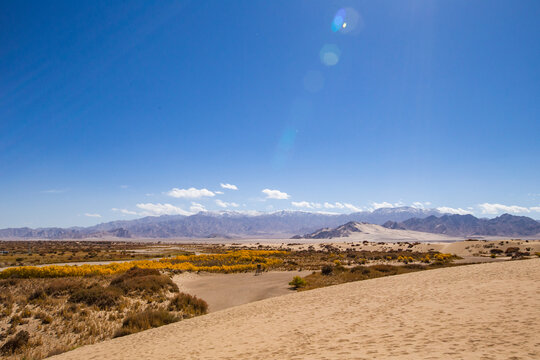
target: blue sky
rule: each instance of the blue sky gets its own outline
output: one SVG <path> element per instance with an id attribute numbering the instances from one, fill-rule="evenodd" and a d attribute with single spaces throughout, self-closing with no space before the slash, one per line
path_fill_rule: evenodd
<path id="1" fill-rule="evenodd" d="M 190 213 L 202 210 L 272 211 L 282 209 L 341 212 L 401 205 L 436 207 L 488 217 L 507 212 L 540 218 L 540 21 L 540 4 L 536 1 L 245 1 L 162 1 L 158 2 L 54 1 L 2 1 L 0 5 L 0 226 L 72 226 L 167 213 Z"/>

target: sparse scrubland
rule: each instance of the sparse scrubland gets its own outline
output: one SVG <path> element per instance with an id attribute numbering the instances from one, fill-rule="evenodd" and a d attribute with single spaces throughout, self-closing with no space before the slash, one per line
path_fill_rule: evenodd
<path id="1" fill-rule="evenodd" d="M 438 261 L 428 264 L 407 264 L 401 265 L 381 264 L 368 266 L 360 265 L 352 267 L 345 267 L 339 264 L 334 266 L 325 265 L 320 272 L 315 272 L 303 278 L 293 280 L 290 285 L 292 285 L 299 290 L 309 290 L 322 287 L 341 284 L 348 282 L 371 279 L 380 277 L 396 275 L 450 266 L 457 266 L 446 260 L 447 261 Z M 293 284 L 301 284 L 296 286 Z"/>
<path id="2" fill-rule="evenodd" d="M 157 257 L 163 257 L 169 255 L 175 255 L 188 254 L 188 252 L 155 244 L 142 243 L 138 242 L 110 241 L 0 241 L 0 267 L 32 265 L 78 262 L 89 262 L 151 259 Z"/>
<path id="3" fill-rule="evenodd" d="M 0 344 L 0 358 L 13 359 L 38 359 L 69 350 L 79 346 L 133 333 L 206 313 L 208 305 L 202 300 L 180 292 L 169 276 L 154 269 L 132 268 L 122 274 L 116 275 L 81 276 L 65 278 L 12 278 L 0 280 Z"/>

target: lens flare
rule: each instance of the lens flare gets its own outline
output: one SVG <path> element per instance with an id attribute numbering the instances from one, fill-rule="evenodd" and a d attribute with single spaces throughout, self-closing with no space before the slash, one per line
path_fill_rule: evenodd
<path id="1" fill-rule="evenodd" d="M 320 54 L 320 59 L 323 64 L 327 66 L 332 66 L 336 65 L 339 61 L 341 53 L 341 52 L 338 46 L 334 44 L 325 44 L 320 51 L 319 56 Z"/>
<path id="2" fill-rule="evenodd" d="M 332 22 L 331 28 L 333 32 L 338 32 L 346 34 L 349 33 L 357 33 L 362 29 L 364 24 L 363 20 L 358 12 L 352 8 L 348 7 L 346 8 L 339 9 L 336 13 Z"/>
<path id="3" fill-rule="evenodd" d="M 345 21 L 346 15 L 345 9 L 339 9 L 334 17 L 331 28 L 332 28 L 333 33 L 338 31 L 342 28 Z"/>

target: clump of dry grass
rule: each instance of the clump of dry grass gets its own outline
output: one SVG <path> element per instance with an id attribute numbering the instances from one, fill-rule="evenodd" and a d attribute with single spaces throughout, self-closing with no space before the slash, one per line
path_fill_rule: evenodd
<path id="1" fill-rule="evenodd" d="M 142 294 L 153 294 L 160 293 L 164 291 L 177 292 L 179 291 L 177 285 L 173 283 L 170 277 L 163 275 L 156 269 L 144 269 L 135 267 L 118 276 L 111 281 L 110 286 L 120 289 L 125 294 L 135 293 Z"/>
<path id="2" fill-rule="evenodd" d="M 117 289 L 109 287 L 104 287 L 100 285 L 94 285 L 94 286 L 87 288 L 75 290 L 69 298 L 68 302 L 79 303 L 83 303 L 90 306 L 96 305 L 100 310 L 110 309 L 118 305 L 121 299 L 121 292 Z"/>
<path id="3" fill-rule="evenodd" d="M 134 313 L 128 316 L 123 322 L 122 326 L 114 335 L 114 337 L 119 337 L 131 334 L 152 328 L 169 324 L 180 320 L 179 317 L 165 310 L 146 310 L 139 313 Z"/>
<path id="4" fill-rule="evenodd" d="M 30 337 L 27 331 L 22 330 L 18 332 L 15 336 L 7 341 L 0 349 L 0 353 L 4 355 L 11 355 L 22 350 L 28 343 Z"/>
<path id="5" fill-rule="evenodd" d="M 180 293 L 170 300 L 168 307 L 169 311 L 177 311 L 182 312 L 184 317 L 189 317 L 206 314 L 208 310 L 208 304 L 203 300 L 189 294 L 184 293 Z"/>

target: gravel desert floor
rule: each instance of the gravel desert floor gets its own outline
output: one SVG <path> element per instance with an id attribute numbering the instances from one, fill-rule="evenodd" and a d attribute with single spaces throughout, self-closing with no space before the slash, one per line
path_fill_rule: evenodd
<path id="1" fill-rule="evenodd" d="M 480 264 L 440 269 L 350 283 L 291 294 L 246 304 L 132 335 L 81 348 L 59 355 L 55 359 L 346 359 L 398 358 L 403 359 L 534 359 L 540 358 L 540 274 L 540 259 Z"/>

